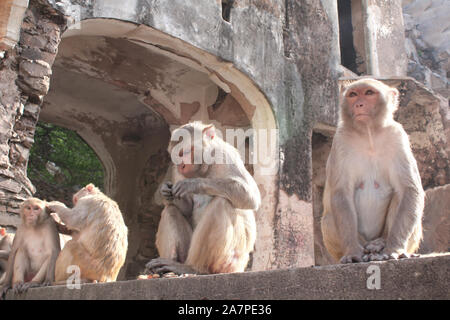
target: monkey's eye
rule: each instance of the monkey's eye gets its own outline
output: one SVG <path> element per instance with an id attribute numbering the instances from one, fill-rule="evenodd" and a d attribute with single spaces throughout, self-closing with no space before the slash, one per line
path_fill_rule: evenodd
<path id="1" fill-rule="evenodd" d="M 40 207 L 36 206 L 35 207 L 34 205 L 33 210 L 40 210 Z"/>
<path id="2" fill-rule="evenodd" d="M 372 90 L 370 89 L 366 91 L 365 94 L 366 95 L 372 95 L 376 93 Z"/>
<path id="3" fill-rule="evenodd" d="M 355 92 L 350 92 L 348 95 L 348 97 L 353 97 L 357 96 L 357 93 Z"/>

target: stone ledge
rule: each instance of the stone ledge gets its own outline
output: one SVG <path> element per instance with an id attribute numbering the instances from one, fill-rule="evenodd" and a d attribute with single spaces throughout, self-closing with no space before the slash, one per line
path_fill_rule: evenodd
<path id="1" fill-rule="evenodd" d="M 10 291 L 6 299 L 65 299 L 70 300 L 89 299 L 104 299 L 108 300 L 121 299 L 249 299 L 401 299 L 450 299 L 449 277 L 450 253 L 443 254 L 411 259 L 372 263 L 363 263 L 348 265 L 339 265 L 254 272 L 200 276 L 188 278 L 167 278 L 144 280 L 118 281 L 113 283 L 91 284 L 82 285 L 81 290 L 71 290 L 61 286 L 31 289 L 25 294 L 14 296 Z M 366 273 L 369 265 L 376 265 L 380 266 L 381 286 L 379 290 L 367 290 L 367 280 L 370 275 Z"/>

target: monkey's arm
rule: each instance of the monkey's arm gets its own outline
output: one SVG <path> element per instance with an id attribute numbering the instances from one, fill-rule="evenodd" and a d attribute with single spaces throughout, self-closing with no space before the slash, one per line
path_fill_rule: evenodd
<path id="1" fill-rule="evenodd" d="M 189 194 L 197 193 L 198 194 L 205 194 L 213 196 L 217 196 L 225 198 L 229 200 L 235 208 L 257 210 L 260 204 L 260 194 L 255 182 L 253 187 L 252 184 L 247 182 L 242 178 L 236 178 L 221 179 L 199 178 L 187 179 L 177 182 L 174 186 L 172 192 L 175 198 L 181 198 Z"/>
<path id="2" fill-rule="evenodd" d="M 193 209 L 193 202 L 192 195 L 186 195 L 181 198 L 175 198 L 172 193 L 172 182 L 166 181 L 161 185 L 160 192 L 162 196 L 164 205 L 167 206 L 173 205 L 187 218 L 191 217 Z"/>
<path id="3" fill-rule="evenodd" d="M 401 254 L 405 253 L 407 244 L 410 237 L 413 232 L 416 225 L 420 223 L 423 213 L 425 195 L 423 189 L 420 176 L 415 159 L 409 147 L 409 141 L 408 145 L 398 151 L 400 153 L 397 157 L 397 162 L 390 172 L 391 182 L 397 195 L 399 198 L 399 202 L 393 222 L 393 224 L 387 235 L 385 253 L 391 255 L 392 253 L 397 254 Z"/>
<path id="4" fill-rule="evenodd" d="M 65 204 L 58 201 L 53 201 L 48 203 L 47 206 L 50 210 L 50 211 L 55 212 L 69 229 L 79 230 L 80 228 L 79 224 L 79 220 L 82 216 L 78 214 L 74 211 L 81 208 L 79 207 L 83 207 L 82 203 L 84 203 L 84 199 L 80 199 L 76 208 L 71 209 L 67 208 Z"/>
<path id="5" fill-rule="evenodd" d="M 343 245 L 343 256 L 341 259 L 341 263 L 350 263 L 355 261 L 358 262 L 362 261 L 363 249 L 359 242 L 358 238 L 357 215 L 352 198 L 348 193 L 341 189 L 336 189 L 331 195 L 330 204 L 332 216 L 336 226 L 338 235 Z"/>
<path id="6" fill-rule="evenodd" d="M 330 214 L 336 227 L 336 232 L 341 244 L 343 256 L 340 263 L 350 263 L 354 261 L 360 262 L 363 255 L 363 249 L 359 242 L 358 226 L 357 221 L 357 214 L 353 198 L 353 194 L 354 190 L 352 186 L 352 181 L 349 181 L 349 175 L 346 169 L 344 161 L 340 156 L 342 148 L 339 142 L 342 139 L 336 134 L 339 137 L 333 141 L 332 148 L 327 162 L 326 171 L 326 182 L 324 196 L 324 209 L 326 214 Z"/>
<path id="7" fill-rule="evenodd" d="M 54 282 L 55 276 L 55 271 L 56 261 L 61 250 L 60 245 L 60 238 L 58 232 L 55 228 L 50 222 L 48 228 L 49 229 L 48 234 L 51 235 L 50 242 L 50 244 L 52 247 L 50 259 L 50 263 L 47 269 L 47 272 L 44 281 L 46 284 L 50 284 Z"/>

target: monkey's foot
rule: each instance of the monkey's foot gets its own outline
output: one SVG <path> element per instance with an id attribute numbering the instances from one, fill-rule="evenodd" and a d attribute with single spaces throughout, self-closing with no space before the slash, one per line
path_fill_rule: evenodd
<path id="1" fill-rule="evenodd" d="M 375 261 L 379 261 L 390 260 L 389 255 L 381 253 L 368 253 L 363 256 L 363 260 L 364 262 Z"/>
<path id="2" fill-rule="evenodd" d="M 28 289 L 37 287 L 46 286 L 50 285 L 52 283 L 46 283 L 48 282 L 43 283 L 31 282 L 28 282 L 24 283 L 19 283 L 14 286 L 13 289 L 14 294 L 20 294 L 26 292 Z"/>
<path id="3" fill-rule="evenodd" d="M 363 260 L 363 255 L 361 254 L 350 254 L 344 256 L 340 259 L 340 263 L 343 264 L 353 263 L 362 262 Z"/>
<path id="4" fill-rule="evenodd" d="M 145 272 L 161 274 L 172 272 L 179 275 L 186 274 L 199 274 L 193 268 L 187 265 L 179 263 L 169 259 L 159 258 L 155 258 L 157 259 L 153 259 L 146 264 L 146 268 Z"/>
<path id="5" fill-rule="evenodd" d="M 370 253 L 363 256 L 363 261 L 367 262 L 370 261 L 374 261 L 395 260 L 409 258 L 413 258 L 421 256 L 418 254 L 410 254 L 403 251 L 393 252 L 389 252 L 388 250 L 384 250 L 378 253 Z"/>
<path id="6" fill-rule="evenodd" d="M 366 244 L 364 248 L 364 253 L 369 254 L 379 253 L 384 249 L 385 245 L 385 240 L 382 238 L 378 238 L 376 239 L 371 241 Z"/>
<path id="7" fill-rule="evenodd" d="M 404 252 L 393 252 L 389 254 L 389 259 L 400 259 L 411 258 L 415 258 L 421 256 L 418 254 L 412 254 Z"/>

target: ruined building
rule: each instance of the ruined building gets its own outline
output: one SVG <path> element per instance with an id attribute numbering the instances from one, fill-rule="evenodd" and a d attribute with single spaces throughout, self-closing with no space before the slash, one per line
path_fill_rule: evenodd
<path id="1" fill-rule="evenodd" d="M 408 16 L 407 42 L 401 1 L 270 0 L 177 0 L 167 1 L 145 0 L 1 0 L 0 9 L 0 225 L 13 229 L 19 222 L 17 215 L 19 203 L 36 191 L 26 174 L 27 162 L 37 119 L 74 130 L 94 149 L 105 169 L 105 192 L 119 204 L 129 230 L 129 248 L 127 261 L 120 275 L 122 279 L 134 279 L 145 262 L 157 255 L 154 243 L 161 207 L 154 195 L 165 174 L 170 160 L 166 151 L 171 128 L 196 119 L 214 123 L 218 128 L 264 129 L 277 129 L 275 149 L 262 150 L 263 160 L 252 164 L 251 169 L 262 194 L 262 206 L 257 215 L 258 237 L 249 269 L 256 271 L 327 264 L 329 260 L 322 246 L 319 224 L 325 165 L 336 122 L 340 78 L 372 75 L 398 88 L 401 93 L 401 104 L 396 116 L 410 136 L 425 190 L 440 187 L 436 196 L 449 190 L 441 187 L 450 183 L 448 95 L 448 66 L 441 61 L 438 70 L 447 69 L 447 74 L 440 74 L 436 92 L 429 88 L 433 64 L 428 65 L 428 78 L 416 80 L 407 76 L 418 74 L 424 60 L 414 55 L 420 36 L 412 13 Z M 428 251 L 448 248 L 448 204 L 442 214 L 429 217 Z M 415 1 L 404 1 L 406 7 Z"/>

